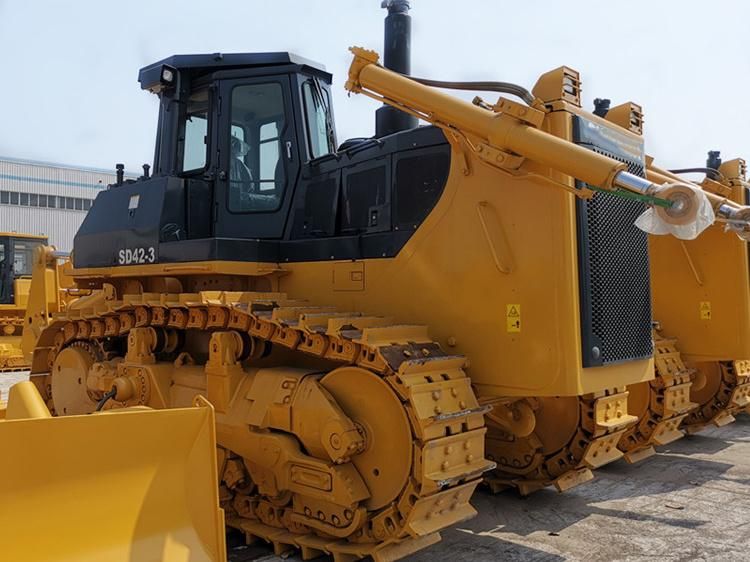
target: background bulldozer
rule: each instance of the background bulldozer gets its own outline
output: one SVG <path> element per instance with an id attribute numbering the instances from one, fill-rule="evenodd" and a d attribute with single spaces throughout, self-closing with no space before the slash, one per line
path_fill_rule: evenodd
<path id="1" fill-rule="evenodd" d="M 307 559 L 326 552 L 345 559 L 393 560 L 435 543 L 441 530 L 474 515 L 468 500 L 484 474 L 497 466 L 495 481 L 529 490 L 552 483 L 562 489 L 590 477 L 590 469 L 620 457 L 617 442 L 636 418 L 628 414 L 626 385 L 654 378 L 647 235 L 632 224 L 644 213 L 669 232 L 694 235 L 709 226 L 704 209 L 745 229 L 744 207 L 677 182 L 663 185 L 648 181 L 638 113 L 628 103 L 602 118 L 581 110 L 579 75 L 565 66 L 542 76 L 532 91 L 505 83 L 455 84 L 407 78 L 408 62 L 398 44 L 408 39 L 405 1 L 388 4 L 386 67 L 373 52 L 356 49 L 346 88 L 388 103 L 378 111 L 376 139 L 352 139 L 337 147 L 330 98 L 331 77 L 317 64 L 288 53 L 176 55 L 141 69 L 140 86 L 161 98 L 153 177 L 122 181 L 100 193 L 76 236 L 70 273 L 79 296 L 61 313 L 39 320 L 31 377 L 47 408 L 63 422 L 97 410 L 112 412 L 145 406 L 160 410 L 185 407 L 204 396 L 216 410 L 219 493 L 227 524 L 282 549 L 295 545 Z M 468 103 L 438 91 L 434 86 L 499 91 L 522 99 Z M 485 413 L 492 424 L 485 455 Z M 417 128 L 416 116 L 433 124 Z"/>
<path id="2" fill-rule="evenodd" d="M 733 421 L 733 415 L 745 409 L 750 403 L 750 284 L 747 246 L 743 238 L 725 236 L 718 224 L 694 240 L 674 244 L 666 239 L 651 240 L 653 256 L 654 299 L 656 315 L 665 332 L 677 338 L 683 355 L 695 378 L 691 387 L 690 400 L 698 406 L 684 420 L 683 427 L 690 432 L 697 431 L 709 424 L 720 426 Z M 721 163 L 717 153 L 709 153 L 707 168 L 689 170 L 702 171 L 707 175 L 700 185 L 705 190 L 732 201 L 745 203 L 747 189 L 745 160 L 736 159 Z M 660 175 L 672 181 L 676 175 L 654 168 L 650 175 Z M 675 284 L 677 275 L 684 281 Z"/>
<path id="3" fill-rule="evenodd" d="M 24 326 L 24 316 L 27 305 L 32 276 L 32 267 L 34 250 L 47 243 L 46 237 L 14 233 L 0 233 L 0 373 L 29 369 L 30 362 L 25 358 L 21 348 L 21 337 Z M 59 300 L 54 296 L 53 301 Z"/>
<path id="4" fill-rule="evenodd" d="M 657 323 L 656 340 L 656 379 L 629 386 L 629 411 L 640 420 L 622 436 L 619 447 L 633 463 L 654 453 L 653 445 L 663 445 L 682 437 L 685 431 L 695 432 L 710 424 L 721 426 L 733 420 L 733 414 L 747 407 L 750 388 L 747 358 L 750 353 L 750 320 L 748 251 L 745 235 L 729 236 L 725 233 L 733 227 L 731 222 L 712 226 L 690 241 L 661 236 L 650 236 L 649 241 L 654 317 Z M 717 153 L 711 153 L 707 167 L 678 170 L 674 172 L 703 172 L 707 177 L 698 187 L 725 200 L 740 203 L 745 202 L 745 161 L 737 159 L 722 163 Z M 649 179 L 661 183 L 683 181 L 676 173 L 661 169 L 649 161 L 647 173 Z"/>

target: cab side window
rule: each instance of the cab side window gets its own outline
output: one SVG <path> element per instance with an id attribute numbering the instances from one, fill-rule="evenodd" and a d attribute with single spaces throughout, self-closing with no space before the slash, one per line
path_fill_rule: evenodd
<path id="1" fill-rule="evenodd" d="M 332 120 L 330 116 L 330 104 L 327 91 L 316 82 L 308 79 L 302 86 L 304 108 L 307 127 L 307 135 L 310 157 L 314 159 L 335 151 L 333 135 L 331 128 Z"/>
<path id="2" fill-rule="evenodd" d="M 286 183 L 283 155 L 282 134 L 287 126 L 282 87 L 277 81 L 263 84 L 242 85 L 233 88 L 231 96 L 231 119 L 228 209 L 238 213 L 272 211 L 277 210 L 281 204 Z"/>
<path id="3" fill-rule="evenodd" d="M 14 247 L 13 266 L 14 277 L 27 276 L 32 276 L 33 254 L 34 250 L 42 243 L 15 239 L 13 246 Z"/>
<path id="4" fill-rule="evenodd" d="M 208 111 L 209 101 L 207 90 L 199 90 L 192 94 L 188 102 L 186 111 L 181 127 L 178 149 L 183 173 L 189 173 L 205 169 L 207 160 Z"/>

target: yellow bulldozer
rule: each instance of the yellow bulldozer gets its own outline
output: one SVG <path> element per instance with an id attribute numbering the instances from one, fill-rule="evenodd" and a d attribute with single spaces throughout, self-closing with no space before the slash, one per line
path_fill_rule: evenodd
<path id="1" fill-rule="evenodd" d="M 32 277 L 32 262 L 35 249 L 47 243 L 47 237 L 7 232 L 0 232 L 0 373 L 27 370 L 30 365 L 21 348 L 21 341 L 25 314 Z"/>
<path id="2" fill-rule="evenodd" d="M 655 310 L 664 332 L 677 338 L 687 365 L 695 373 L 689 398 L 696 406 L 684 420 L 683 427 L 687 432 L 695 432 L 710 424 L 721 426 L 734 420 L 733 415 L 745 409 L 750 403 L 750 272 L 747 246 L 744 238 L 725 235 L 723 231 L 732 227 L 730 223 L 723 227 L 716 225 L 695 240 L 678 242 L 664 238 L 652 241 Z M 721 162 L 716 152 L 711 152 L 706 168 L 694 168 L 670 172 L 653 168 L 648 176 L 674 182 L 675 172 L 702 171 L 707 175 L 700 185 L 705 191 L 738 203 L 745 203 L 747 187 L 745 160 L 739 159 Z M 679 276 L 685 281 L 677 285 L 674 280 Z"/>
<path id="3" fill-rule="evenodd" d="M 627 386 L 655 379 L 648 235 L 633 223 L 681 238 L 696 238 L 717 219 L 743 234 L 749 229 L 746 206 L 681 181 L 649 180 L 638 107 L 625 103 L 601 117 L 582 110 L 580 75 L 566 66 L 544 74 L 532 90 L 500 82 L 450 83 L 408 77 L 408 57 L 388 40 L 384 68 L 375 53 L 356 48 L 345 88 L 381 100 L 375 137 L 336 143 L 330 92 L 331 76 L 317 64 L 288 53 L 175 55 L 140 70 L 140 87 L 160 96 L 160 108 L 153 176 L 114 184 L 99 194 L 76 236 L 70 271 L 78 297 L 54 315 L 32 300 L 32 385 L 13 392 L 34 404 L 45 425 L 70 429 L 67 451 L 57 451 L 56 461 L 78 467 L 55 476 L 57 482 L 76 472 L 76 494 L 88 499 L 120 458 L 138 462 L 138 440 L 167 436 L 179 427 L 158 427 L 158 416 L 207 400 L 215 410 L 217 493 L 228 526 L 273 544 L 277 552 L 297 547 L 305 560 L 326 553 L 340 560 L 394 560 L 437 542 L 440 531 L 474 515 L 469 497 L 485 475 L 496 486 L 516 486 L 524 493 L 552 484 L 562 490 L 590 478 L 592 469 L 622 457 L 617 443 L 638 420 L 629 411 Z M 144 486 L 157 487 L 162 480 L 137 480 L 121 521 L 135 538 L 141 535 L 132 520 Z M 498 92 L 521 99 L 467 102 L 440 91 L 443 87 Z M 386 33 L 404 41 L 407 2 L 389 2 Z M 14 466 L 20 490 L 45 480 Z M 24 427 L 9 419 L 0 425 L 21 444 Z M 97 469 L 98 442 L 106 441 L 106 464 Z"/>
<path id="4" fill-rule="evenodd" d="M 698 431 L 710 424 L 721 426 L 734 420 L 733 415 L 750 405 L 750 365 L 747 360 L 750 355 L 750 277 L 745 233 L 740 231 L 738 236 L 728 236 L 726 230 L 734 230 L 732 221 L 714 224 L 695 239 L 684 240 L 663 236 L 651 236 L 649 242 L 654 318 L 656 322 L 655 343 L 656 378 L 629 386 L 629 412 L 640 420 L 625 432 L 618 445 L 629 462 L 636 462 L 654 454 L 654 445 L 664 445 L 682 437 L 685 433 Z M 669 171 L 659 168 L 649 159 L 646 177 L 659 184 L 687 181 L 679 174 L 702 172 L 707 176 L 701 183 L 693 185 L 723 200 L 744 203 L 746 164 L 741 158 L 721 163 L 716 153 L 710 153 L 707 167 Z"/>

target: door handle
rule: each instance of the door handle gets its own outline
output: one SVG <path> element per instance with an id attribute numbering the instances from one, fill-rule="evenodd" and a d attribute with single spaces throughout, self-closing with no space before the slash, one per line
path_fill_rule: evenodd
<path id="1" fill-rule="evenodd" d="M 288 160 L 292 161 L 292 142 L 290 141 L 286 141 L 285 143 L 287 156 Z"/>

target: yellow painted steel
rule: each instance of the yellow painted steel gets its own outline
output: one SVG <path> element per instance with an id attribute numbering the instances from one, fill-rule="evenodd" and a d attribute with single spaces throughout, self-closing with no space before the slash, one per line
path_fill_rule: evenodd
<path id="1" fill-rule="evenodd" d="M 61 312 L 69 301 L 75 296 L 74 292 L 69 293 L 68 288 L 72 288 L 73 280 L 68 273 L 71 265 L 69 261 L 60 264 L 54 246 L 41 246 L 34 252 L 32 268 L 32 280 L 27 295 L 27 304 L 25 308 L 22 336 L 20 340 L 20 347 L 26 362 L 30 366 L 33 352 L 39 336 L 48 323 L 53 314 Z"/>
<path id="2" fill-rule="evenodd" d="M 201 561 L 224 561 L 226 557 L 223 511 L 219 508 L 216 448 L 212 408 L 205 403 L 200 407 L 167 410 L 127 409 L 94 415 L 51 418 L 33 384 L 27 381 L 11 388 L 5 419 L 0 422 L 0 439 L 4 452 L 0 459 L 0 541 L 3 560 L 93 562 L 162 560 L 172 562 Z"/>
<path id="3" fill-rule="evenodd" d="M 678 339 L 683 357 L 693 361 L 714 361 L 750 357 L 750 285 L 747 243 L 735 236 L 727 236 L 720 223 L 710 228 L 695 240 L 682 241 L 662 236 L 653 236 L 648 240 L 650 244 L 654 317 L 661 325 L 664 332 Z"/>

